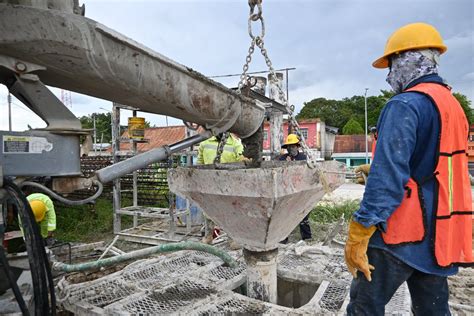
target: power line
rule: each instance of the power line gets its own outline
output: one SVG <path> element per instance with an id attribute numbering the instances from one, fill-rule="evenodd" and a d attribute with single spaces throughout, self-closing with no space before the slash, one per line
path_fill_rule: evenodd
<path id="1" fill-rule="evenodd" d="M 241 76 L 241 74 L 229 74 L 225 75 L 220 75 L 210 76 L 207 78 L 219 78 L 230 77 Z M 275 70 L 275 72 L 282 71 L 286 71 L 293 70 L 297 69 L 293 67 L 291 68 L 284 68 Z M 265 71 L 249 72 L 246 74 L 261 74 L 268 73 L 271 71 Z"/>
<path id="2" fill-rule="evenodd" d="M 30 113 L 35 113 L 29 109 L 22 106 L 13 102 L 10 104 L 12 104 L 21 109 Z"/>

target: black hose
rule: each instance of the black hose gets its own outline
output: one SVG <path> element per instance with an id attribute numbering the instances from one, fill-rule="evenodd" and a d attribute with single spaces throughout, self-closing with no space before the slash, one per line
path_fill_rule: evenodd
<path id="1" fill-rule="evenodd" d="M 1 245 L 0 248 L 0 261 L 2 264 L 11 287 L 19 306 L 21 311 L 23 315 L 29 315 L 29 311 L 26 305 L 17 283 L 8 263 L 8 261 L 3 247 Z"/>
<path id="2" fill-rule="evenodd" d="M 23 227 L 24 237 L 27 250 L 33 284 L 35 311 L 35 315 L 55 315 L 55 298 L 53 281 L 49 263 L 45 250 L 44 242 L 28 201 L 25 196 L 17 186 L 9 178 L 4 178 L 4 188 L 15 203 L 19 212 L 19 216 Z M 51 302 L 51 310 L 50 307 L 50 300 Z"/>
<path id="3" fill-rule="evenodd" d="M 102 194 L 103 188 L 103 184 L 95 179 L 93 182 L 98 188 L 96 192 L 91 196 L 85 199 L 81 200 L 70 200 L 65 198 L 43 185 L 35 182 L 27 181 L 20 184 L 21 187 L 28 186 L 33 187 L 38 189 L 42 192 L 63 203 L 67 205 L 77 206 L 78 205 L 83 205 L 94 201 Z"/>

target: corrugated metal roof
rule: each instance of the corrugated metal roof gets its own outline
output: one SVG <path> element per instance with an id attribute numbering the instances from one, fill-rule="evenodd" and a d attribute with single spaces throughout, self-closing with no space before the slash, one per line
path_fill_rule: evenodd
<path id="1" fill-rule="evenodd" d="M 186 129 L 184 125 L 177 126 L 169 126 L 161 127 L 145 128 L 145 139 L 149 141 L 145 143 L 139 143 L 136 149 L 140 152 L 146 151 L 166 145 L 172 144 L 184 139 L 185 137 L 185 129 Z M 131 143 L 121 143 L 120 150 L 123 151 L 131 150 Z M 122 138 L 128 138 L 128 131 L 126 131 L 122 134 Z"/>

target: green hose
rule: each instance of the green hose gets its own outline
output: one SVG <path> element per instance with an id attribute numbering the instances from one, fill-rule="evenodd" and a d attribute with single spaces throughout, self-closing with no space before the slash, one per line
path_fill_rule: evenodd
<path id="1" fill-rule="evenodd" d="M 99 260 L 77 264 L 67 264 L 60 262 L 54 262 L 52 266 L 54 270 L 68 272 L 84 271 L 114 265 L 124 261 L 148 256 L 153 254 L 171 252 L 183 250 L 193 250 L 205 252 L 212 254 L 222 259 L 227 266 L 234 268 L 239 264 L 228 254 L 224 251 L 215 247 L 206 244 L 195 242 L 180 242 L 178 243 L 166 244 L 135 251 L 121 255 Z"/>

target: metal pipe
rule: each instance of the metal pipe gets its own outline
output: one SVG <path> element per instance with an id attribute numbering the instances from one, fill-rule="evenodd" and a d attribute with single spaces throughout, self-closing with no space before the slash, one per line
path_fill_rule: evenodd
<path id="1" fill-rule="evenodd" d="M 247 295 L 252 298 L 275 304 L 277 303 L 277 260 L 278 248 L 268 251 L 261 252 L 251 251 L 244 248 L 243 253 L 247 266 Z"/>
<path id="2" fill-rule="evenodd" d="M 181 243 L 166 244 L 162 245 L 139 250 L 124 254 L 124 255 L 117 256 L 95 261 L 71 265 L 60 262 L 53 262 L 53 270 L 68 272 L 84 271 L 92 269 L 96 269 L 117 264 L 131 259 L 135 259 L 148 256 L 159 253 L 171 252 L 185 250 L 193 250 L 206 252 L 214 255 L 223 260 L 226 265 L 233 268 L 237 267 L 237 262 L 228 254 L 222 250 L 209 245 L 195 242 L 179 242 Z"/>
<path id="3" fill-rule="evenodd" d="M 367 94 L 368 88 L 365 88 L 364 100 L 365 118 L 365 130 L 364 134 L 365 138 L 365 163 L 368 164 L 368 140 L 367 136 L 368 132 L 367 111 Z"/>
<path id="4" fill-rule="evenodd" d="M 48 85 L 104 99 L 134 107 L 141 111 L 171 116 L 187 121 L 196 123 L 208 129 L 226 126 L 225 130 L 236 133 L 243 139 L 251 135 L 259 128 L 264 118 L 265 109 L 253 100 L 241 95 L 210 79 L 188 67 L 183 66 L 156 52 L 95 21 L 79 15 L 53 10 L 46 10 L 33 7 L 11 5 L 0 2 L 0 54 L 45 67 L 37 73 L 42 82 Z M 20 69 L 22 73 L 36 72 L 28 66 Z"/>
<path id="5" fill-rule="evenodd" d="M 165 159 L 171 155 L 193 145 L 203 141 L 212 136 L 211 131 L 204 131 L 204 132 L 190 137 L 168 146 L 168 145 L 151 150 L 99 170 L 96 172 L 96 176 L 99 181 L 103 183 L 106 183 L 113 180 L 154 163 Z"/>

